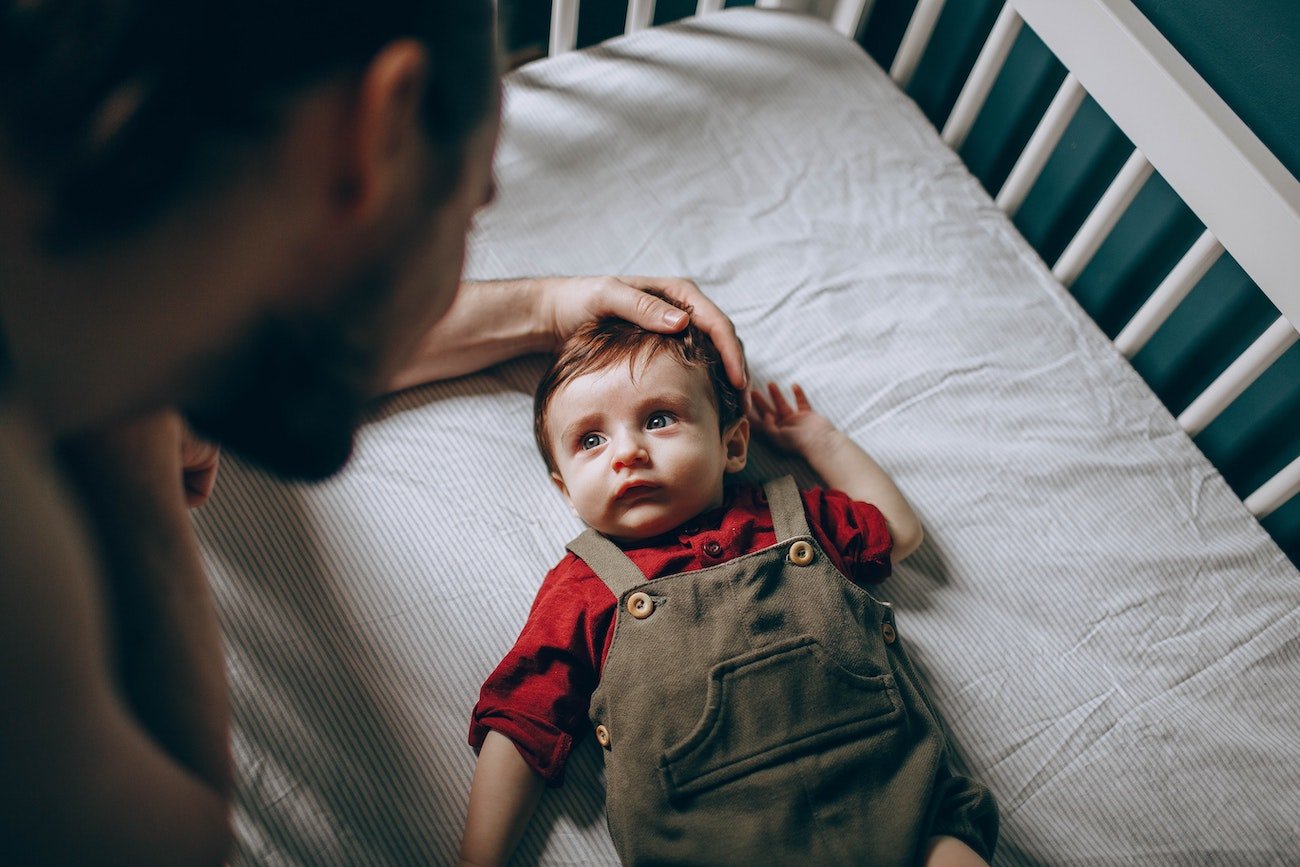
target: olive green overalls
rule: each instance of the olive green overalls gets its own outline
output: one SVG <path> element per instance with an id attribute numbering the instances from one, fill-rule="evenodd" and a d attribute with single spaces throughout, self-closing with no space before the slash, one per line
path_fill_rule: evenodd
<path id="1" fill-rule="evenodd" d="M 618 601 L 614 638 L 589 710 L 606 762 L 608 822 L 617 851 L 625 864 L 880 865 L 916 863 L 932 834 L 955 834 L 989 858 L 996 834 L 996 809 L 986 789 L 952 772 L 947 738 L 901 647 L 893 611 L 839 573 L 811 535 L 795 481 L 787 476 L 765 486 L 777 544 L 709 568 L 649 580 L 613 542 L 590 530 L 567 546 L 607 584 Z"/>

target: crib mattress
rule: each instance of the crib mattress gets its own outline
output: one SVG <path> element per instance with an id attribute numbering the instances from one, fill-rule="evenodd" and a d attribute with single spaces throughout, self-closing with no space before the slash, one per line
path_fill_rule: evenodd
<path id="1" fill-rule="evenodd" d="M 507 80 L 497 203 L 479 219 L 469 251 L 469 277 L 602 273 L 692 275 L 737 322 L 757 380 L 800 381 L 816 404 L 892 472 L 927 527 L 927 542 L 881 589 L 966 762 L 997 794 L 1004 824 L 997 864 L 1279 863 L 1300 852 L 1300 576 L 1139 378 L 1057 282 L 920 113 L 869 58 L 822 23 L 779 13 L 739 10 L 645 32 L 527 67 Z M 531 396 L 543 363 L 535 358 L 395 396 L 376 412 L 347 471 L 319 487 L 279 483 L 229 457 L 213 500 L 195 518 L 220 605 L 234 699 L 239 863 L 320 865 L 453 863 L 475 759 L 465 740 L 477 688 L 515 638 L 542 577 L 580 527 L 553 488 L 531 443 Z M 515 861 L 520 864 L 615 864 L 604 826 L 601 762 L 594 740 L 576 750 L 566 786 L 548 793 Z M 752 476 L 806 471 L 757 445 Z"/>

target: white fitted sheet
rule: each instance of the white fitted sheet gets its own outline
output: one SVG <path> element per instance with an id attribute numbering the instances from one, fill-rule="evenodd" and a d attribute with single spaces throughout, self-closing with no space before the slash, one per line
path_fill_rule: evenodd
<path id="1" fill-rule="evenodd" d="M 529 66 L 508 78 L 497 203 L 478 220 L 467 275 L 480 278 L 580 273 L 692 275 L 736 321 L 758 380 L 801 381 L 815 403 L 893 473 L 927 526 L 927 542 L 882 588 L 965 758 L 998 796 L 1004 824 L 998 864 L 1280 864 L 1300 851 L 1300 576 L 1144 384 L 1060 286 L 913 105 L 863 53 L 819 22 L 778 13 L 738 10 L 635 35 Z M 553 489 L 531 442 L 531 395 L 543 363 L 529 358 L 479 375 L 410 391 L 389 401 L 361 434 L 355 462 L 321 486 L 282 485 L 228 457 L 214 498 L 195 518 L 221 607 L 235 707 L 240 863 L 305 865 L 453 863 L 475 758 L 464 740 L 479 684 L 513 642 L 542 577 L 580 527 Z M 599 753 L 590 743 L 577 750 L 566 787 L 548 793 L 515 861 L 522 864 L 614 864 L 604 826 Z M 758 475 L 799 468 L 757 450 Z"/>

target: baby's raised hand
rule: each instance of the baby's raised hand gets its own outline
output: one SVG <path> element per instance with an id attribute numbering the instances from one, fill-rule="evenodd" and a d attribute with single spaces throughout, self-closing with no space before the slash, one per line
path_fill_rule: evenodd
<path id="1" fill-rule="evenodd" d="M 751 392 L 751 405 L 749 413 L 751 424 L 776 446 L 786 452 L 806 456 L 836 430 L 826 418 L 812 408 L 802 388 L 794 383 L 791 388 L 794 401 L 793 408 L 775 383 L 768 383 L 768 399 L 758 389 Z"/>

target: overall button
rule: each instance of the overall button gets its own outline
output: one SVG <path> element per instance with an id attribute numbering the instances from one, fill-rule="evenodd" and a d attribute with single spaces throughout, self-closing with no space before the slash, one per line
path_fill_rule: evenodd
<path id="1" fill-rule="evenodd" d="M 791 562 L 799 566 L 805 566 L 811 563 L 814 557 L 813 547 L 806 541 L 800 540 L 792 544 L 789 550 L 788 557 Z"/>
<path id="2" fill-rule="evenodd" d="M 723 553 L 723 549 L 720 543 L 715 540 L 709 540 L 703 547 L 703 553 L 707 556 L 713 559 L 717 559 L 721 557 Z"/>
<path id="3" fill-rule="evenodd" d="M 650 616 L 653 612 L 655 608 L 654 600 L 645 592 L 639 591 L 632 594 L 627 598 L 626 605 L 627 610 L 631 615 L 637 619 L 644 619 Z"/>
<path id="4" fill-rule="evenodd" d="M 882 635 L 886 644 L 893 644 L 897 638 L 897 634 L 895 628 L 891 622 L 885 621 L 881 626 Z"/>
<path id="5" fill-rule="evenodd" d="M 609 731 L 603 724 L 596 726 L 595 731 L 596 738 L 598 742 L 602 747 L 607 748 L 610 746 L 611 739 Z"/>

